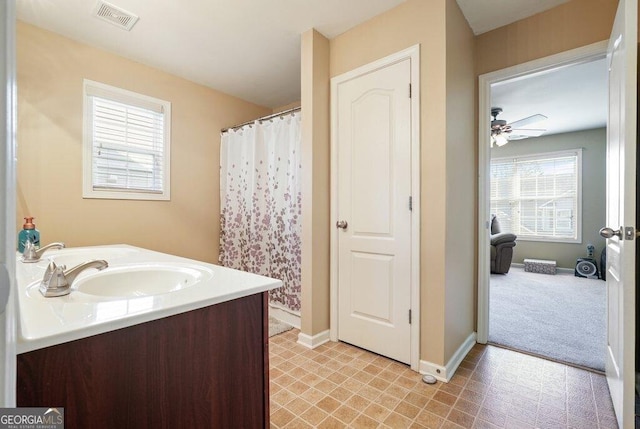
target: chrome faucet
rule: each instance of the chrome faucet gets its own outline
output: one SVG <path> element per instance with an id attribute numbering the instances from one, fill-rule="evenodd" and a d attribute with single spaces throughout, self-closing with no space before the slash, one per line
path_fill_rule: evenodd
<path id="1" fill-rule="evenodd" d="M 66 267 L 64 265 L 58 266 L 52 260 L 46 270 L 42 281 L 39 287 L 39 291 L 46 297 L 57 297 L 66 295 L 71 292 L 71 285 L 79 274 L 83 271 L 90 268 L 95 268 L 101 271 L 109 266 L 106 260 L 94 260 L 82 263 L 70 269 L 65 271 Z"/>
<path id="2" fill-rule="evenodd" d="M 21 261 L 25 263 L 33 263 L 39 261 L 42 255 L 46 250 L 54 248 L 57 249 L 61 249 L 65 247 L 65 243 L 58 242 L 52 243 L 40 248 L 41 249 L 36 249 L 34 244 L 28 238 L 25 243 L 24 251 L 22 256 Z"/>

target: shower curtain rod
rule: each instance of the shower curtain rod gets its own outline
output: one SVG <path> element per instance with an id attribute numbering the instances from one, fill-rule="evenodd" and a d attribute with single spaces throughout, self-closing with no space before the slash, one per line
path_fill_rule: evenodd
<path id="1" fill-rule="evenodd" d="M 238 125 L 222 129 L 221 132 L 222 134 L 231 130 L 237 130 L 247 125 L 253 124 L 257 121 L 262 122 L 276 117 L 285 115 L 287 114 L 296 112 L 301 110 L 301 107 L 297 107 L 290 109 L 277 113 L 262 117 L 254 120 L 248 121 Z"/>

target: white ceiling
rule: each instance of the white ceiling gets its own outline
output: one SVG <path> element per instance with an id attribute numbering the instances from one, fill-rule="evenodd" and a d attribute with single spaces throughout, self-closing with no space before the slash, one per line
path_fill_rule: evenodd
<path id="1" fill-rule="evenodd" d="M 474 33 L 477 35 L 509 24 L 555 7 L 570 0 L 456 0 Z"/>
<path id="2" fill-rule="evenodd" d="M 91 16 L 97 0 L 17 0 L 17 14 L 19 19 L 65 36 L 120 55 L 252 102 L 269 107 L 277 107 L 300 99 L 300 34 L 312 27 L 331 38 L 366 20 L 398 5 L 406 0 L 197 0 L 181 1 L 159 0 L 110 0 L 109 2 L 141 17 L 130 33 Z"/>
<path id="3" fill-rule="evenodd" d="M 548 135 L 597 128 L 606 126 L 608 94 L 607 83 L 608 75 L 605 58 L 599 60 L 558 69 L 493 85 L 491 89 L 491 106 L 503 108 L 503 112 L 497 117 L 510 123 L 539 113 L 548 117 L 543 123 L 533 124 L 525 128 L 542 128 L 548 130 L 542 135 Z"/>

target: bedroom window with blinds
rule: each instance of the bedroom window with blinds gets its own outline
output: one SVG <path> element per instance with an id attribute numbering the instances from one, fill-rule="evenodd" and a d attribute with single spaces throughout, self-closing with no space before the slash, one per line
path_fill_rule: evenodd
<path id="1" fill-rule="evenodd" d="M 581 242 L 581 177 L 582 149 L 508 158 L 491 159 L 491 213 L 496 214 L 504 231 L 512 232 L 518 236 L 518 240 L 565 242 L 577 243 Z"/>
<path id="2" fill-rule="evenodd" d="M 170 200 L 170 138 L 171 106 L 169 102 L 85 79 L 84 84 L 84 182 L 83 197 L 88 198 L 162 200 Z"/>

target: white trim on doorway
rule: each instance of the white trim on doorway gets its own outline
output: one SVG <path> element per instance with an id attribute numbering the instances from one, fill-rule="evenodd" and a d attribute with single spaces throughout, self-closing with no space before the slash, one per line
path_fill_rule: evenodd
<path id="1" fill-rule="evenodd" d="M 338 214 L 337 199 L 337 169 L 338 165 L 336 125 L 337 117 L 337 89 L 339 84 L 356 77 L 407 59 L 411 62 L 411 164 L 412 207 L 411 244 L 411 313 L 412 317 L 411 330 L 411 369 L 418 372 L 420 363 L 420 45 L 415 45 L 406 49 L 353 70 L 331 79 L 331 216 L 332 222 L 336 222 Z M 331 228 L 330 265 L 330 341 L 338 341 L 338 254 L 337 249 L 338 237 L 336 228 Z"/>
<path id="2" fill-rule="evenodd" d="M 532 74 L 543 73 L 580 63 L 586 62 L 605 57 L 608 41 L 603 41 L 532 61 L 479 76 L 478 143 L 478 171 L 479 177 L 478 188 L 478 304 L 477 341 L 484 344 L 488 342 L 489 324 L 489 281 L 490 277 L 489 232 L 489 200 L 490 182 L 489 178 L 490 158 L 490 116 L 491 86 L 497 83 L 518 78 L 523 78 Z"/>
<path id="3" fill-rule="evenodd" d="M 433 376 L 438 380 L 447 383 L 450 381 L 463 360 L 475 345 L 476 343 L 476 333 L 474 332 L 467 337 L 467 338 L 460 346 L 446 364 L 445 366 L 438 365 L 424 360 L 420 360 L 420 365 L 419 372 L 422 374 L 428 374 Z"/>

